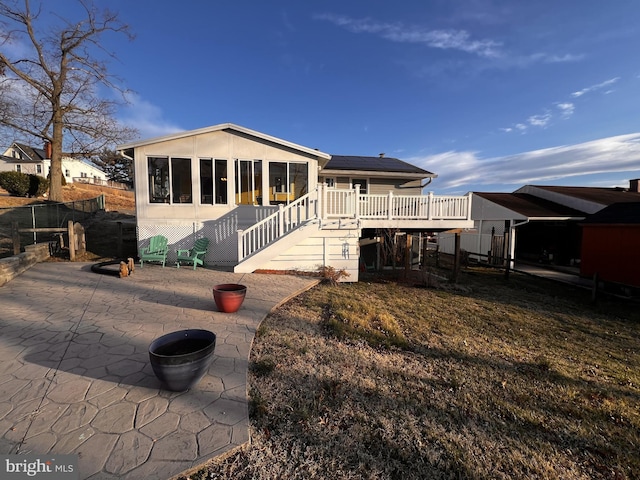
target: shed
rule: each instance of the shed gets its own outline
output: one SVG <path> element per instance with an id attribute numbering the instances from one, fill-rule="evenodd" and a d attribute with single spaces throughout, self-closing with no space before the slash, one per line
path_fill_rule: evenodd
<path id="1" fill-rule="evenodd" d="M 640 222 L 640 201 L 630 203 L 615 203 L 592 215 L 588 216 L 582 224 L 582 243 L 581 276 L 591 277 L 596 273 L 600 279 L 606 282 L 618 283 L 631 286 L 640 287 Z"/>

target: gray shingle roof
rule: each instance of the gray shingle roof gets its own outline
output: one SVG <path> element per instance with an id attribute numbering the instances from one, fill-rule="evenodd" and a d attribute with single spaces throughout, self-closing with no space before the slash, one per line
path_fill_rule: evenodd
<path id="1" fill-rule="evenodd" d="M 324 167 L 325 170 L 352 170 L 416 174 L 423 177 L 432 176 L 436 176 L 433 173 L 393 157 L 355 156 L 332 155 L 331 159 Z"/>
<path id="2" fill-rule="evenodd" d="M 474 194 L 501 206 L 530 218 L 550 218 L 567 217 L 584 218 L 586 213 L 569 207 L 537 197 L 533 195 L 521 193 L 496 193 L 474 192 Z"/>

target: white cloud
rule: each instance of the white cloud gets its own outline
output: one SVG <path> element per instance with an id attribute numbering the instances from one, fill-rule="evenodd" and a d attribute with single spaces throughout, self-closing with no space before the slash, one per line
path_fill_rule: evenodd
<path id="1" fill-rule="evenodd" d="M 149 102 L 136 94 L 130 94 L 126 96 L 129 104 L 122 108 L 120 122 L 128 126 L 135 128 L 140 132 L 141 138 L 152 138 L 178 132 L 185 130 L 184 129 L 164 119 L 161 108 Z"/>
<path id="2" fill-rule="evenodd" d="M 504 185 L 504 190 L 511 190 L 510 186 L 519 186 L 551 181 L 561 184 L 568 179 L 582 175 L 605 174 L 635 171 L 640 173 L 640 132 L 595 140 L 579 144 L 555 147 L 506 156 L 482 159 L 477 152 L 460 152 L 452 151 L 426 157 L 419 157 L 408 159 L 411 163 L 438 174 L 438 178 L 434 182 L 434 188 L 450 189 L 464 187 L 468 190 L 480 191 L 483 185 Z"/>
<path id="3" fill-rule="evenodd" d="M 547 126 L 551 119 L 551 114 L 547 113 L 544 114 L 529 116 L 528 121 L 528 123 L 533 126 L 543 127 Z"/>
<path id="4" fill-rule="evenodd" d="M 562 117 L 567 118 L 574 114 L 575 109 L 575 105 L 573 103 L 567 102 L 556 103 L 556 107 L 560 110 Z"/>
<path id="5" fill-rule="evenodd" d="M 616 78 L 609 79 L 603 82 L 584 88 L 581 90 L 571 93 L 571 96 L 576 98 L 611 85 L 615 84 L 621 77 L 614 77 Z M 609 93 L 610 91 L 606 92 Z"/>
<path id="6" fill-rule="evenodd" d="M 473 38 L 466 30 L 442 29 L 433 30 L 412 26 L 408 26 L 398 22 L 394 23 L 378 22 L 368 18 L 356 19 L 341 15 L 323 14 L 314 16 L 319 20 L 327 21 L 355 33 L 366 33 L 375 34 L 393 42 L 408 43 L 417 43 L 424 44 L 432 48 L 448 50 L 457 50 L 478 55 L 484 57 L 499 57 L 502 43 L 487 39 L 478 40 Z"/>

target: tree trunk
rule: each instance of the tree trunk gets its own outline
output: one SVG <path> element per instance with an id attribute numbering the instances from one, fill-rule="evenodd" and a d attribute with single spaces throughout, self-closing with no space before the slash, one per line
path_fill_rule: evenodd
<path id="1" fill-rule="evenodd" d="M 51 201 L 62 202 L 64 201 L 62 189 L 62 153 L 63 125 L 62 118 L 54 118 L 53 126 L 52 145 L 52 152 L 50 178 L 49 198 Z M 62 115 L 55 114 L 54 117 L 61 117 Z"/>

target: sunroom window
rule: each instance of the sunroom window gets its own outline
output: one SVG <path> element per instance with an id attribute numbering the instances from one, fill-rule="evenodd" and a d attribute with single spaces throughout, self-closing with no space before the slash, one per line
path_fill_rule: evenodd
<path id="1" fill-rule="evenodd" d="M 149 199 L 151 203 L 192 203 L 191 159 L 185 158 L 148 157 L 149 195 Z"/>
<path id="2" fill-rule="evenodd" d="M 306 163 L 284 162 L 271 162 L 269 165 L 269 199 L 271 204 L 288 203 L 308 193 L 308 166 Z"/>
<path id="3" fill-rule="evenodd" d="M 227 204 L 227 160 L 200 159 L 200 177 L 201 199 L 201 204 Z"/>

